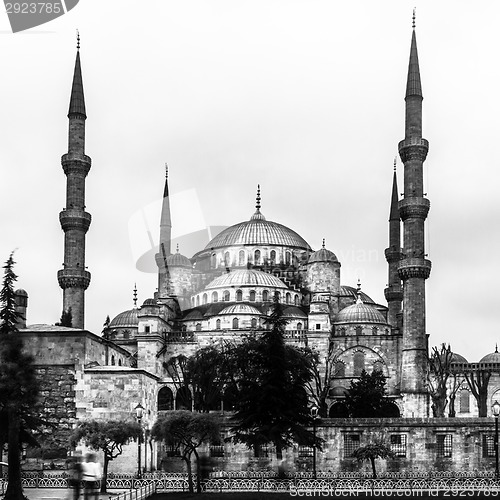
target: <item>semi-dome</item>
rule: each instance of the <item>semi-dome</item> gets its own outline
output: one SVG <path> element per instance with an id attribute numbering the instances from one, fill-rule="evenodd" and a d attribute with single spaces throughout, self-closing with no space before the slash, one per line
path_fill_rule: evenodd
<path id="1" fill-rule="evenodd" d="M 133 309 L 125 311 L 117 315 L 109 324 L 108 328 L 133 328 L 138 326 L 138 309 L 134 308 Z"/>
<path id="2" fill-rule="evenodd" d="M 283 310 L 283 316 L 286 318 L 299 318 L 303 319 L 307 318 L 307 314 L 303 312 L 300 308 L 293 306 L 289 307 L 288 307 Z"/>
<path id="3" fill-rule="evenodd" d="M 451 362 L 454 363 L 468 363 L 467 359 L 459 354 L 455 353 L 452 353 Z"/>
<path id="4" fill-rule="evenodd" d="M 338 262 L 336 255 L 331 251 L 325 248 L 325 241 L 323 240 L 322 248 L 312 253 L 308 259 L 308 263 L 321 262 Z"/>
<path id="5" fill-rule="evenodd" d="M 191 311 L 184 317 L 184 320 L 199 320 L 204 319 L 204 316 L 202 312 L 197 309 L 195 309 Z"/>
<path id="6" fill-rule="evenodd" d="M 252 306 L 245 304 L 234 304 L 223 309 L 218 315 L 256 315 L 261 316 L 262 314 L 258 309 Z"/>
<path id="7" fill-rule="evenodd" d="M 276 288 L 287 288 L 285 284 L 278 278 L 271 274 L 261 271 L 244 269 L 246 270 L 234 270 L 218 277 L 208 284 L 206 290 L 221 288 L 232 288 L 244 286 L 256 286 Z"/>
<path id="8" fill-rule="evenodd" d="M 145 300 L 142 305 L 143 307 L 146 306 L 157 306 L 155 299 L 151 298 L 149 298 Z"/>
<path id="9" fill-rule="evenodd" d="M 363 323 L 387 325 L 387 322 L 383 315 L 375 307 L 363 303 L 360 299 L 357 302 L 341 310 L 337 315 L 334 322 L 337 324 L 344 323 L 354 324 Z"/>
<path id="10" fill-rule="evenodd" d="M 480 363 L 500 363 L 500 353 L 499 353 L 497 348 L 496 348 L 495 352 L 488 354 L 482 358 L 479 362 Z"/>

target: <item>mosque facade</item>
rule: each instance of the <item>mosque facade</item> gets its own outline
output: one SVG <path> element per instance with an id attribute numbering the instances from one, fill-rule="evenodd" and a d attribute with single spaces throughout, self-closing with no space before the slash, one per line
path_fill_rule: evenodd
<path id="1" fill-rule="evenodd" d="M 190 258 L 171 248 L 172 232 L 168 176 L 165 180 L 158 249 L 155 258 L 158 269 L 158 288 L 143 304 L 117 314 L 99 335 L 85 330 L 85 291 L 92 281 L 85 264 L 85 238 L 92 219 L 85 207 L 85 182 L 92 161 L 85 151 L 86 112 L 79 50 L 76 59 L 70 103 L 68 152 L 62 156 L 62 168 L 67 178 L 66 205 L 59 217 L 64 234 L 64 265 L 57 275 L 63 294 L 63 310 L 72 314 L 72 327 L 21 324 L 20 334 L 35 357 L 42 384 L 47 419 L 57 422 L 63 434 L 52 439 L 52 449 L 65 450 L 67 435 L 78 421 L 87 418 L 131 418 L 138 402 L 146 409 L 143 422 L 147 432 L 161 412 L 192 407 L 192 394 L 178 391 L 164 364 L 174 356 L 194 354 L 199 348 L 227 341 L 237 342 L 249 334 L 263 332 L 275 297 L 283 305 L 286 322 L 285 342 L 317 350 L 323 375 L 328 368 L 327 415 L 336 419 L 336 432 L 325 418 L 323 434 L 332 447 L 344 448 L 352 435 L 368 436 L 367 424 L 342 421 L 344 392 L 363 371 L 380 370 L 385 376 L 392 407 L 387 429 L 406 443 L 412 440 L 442 442 L 440 436 L 454 435 L 464 457 L 470 443 L 464 430 L 470 426 L 460 419 L 432 423 L 426 378 L 429 354 L 424 291 L 432 268 L 425 252 L 425 222 L 431 205 L 423 191 L 423 165 L 430 145 L 422 135 L 422 92 L 415 32 L 413 28 L 406 89 L 404 138 L 399 144 L 399 154 L 404 165 L 403 198 L 399 198 L 396 172 L 388 192 L 389 217 L 387 250 L 388 284 L 385 290 L 386 304 L 378 304 L 357 284 L 343 283 L 339 258 L 324 244 L 315 250 L 294 230 L 265 216 L 258 187 L 255 208 L 247 220 L 224 229 Z M 478 416 L 474 396 L 464 382 L 457 393 L 457 417 L 472 418 Z M 149 467 L 160 467 L 161 451 L 156 443 L 149 442 Z M 473 420 L 478 442 L 490 432 L 491 422 Z M 488 400 L 495 398 L 500 385 L 497 375 L 491 376 Z M 18 310 L 26 316 L 27 293 L 18 290 Z M 427 460 L 434 450 L 423 447 L 420 455 L 408 464 Z M 500 363 L 500 353 L 494 352 L 479 362 Z M 127 458 L 117 459 L 115 467 L 131 468 Z M 475 467 L 482 457 L 480 449 L 472 463 Z M 456 355 L 455 361 L 467 364 L 465 358 Z M 243 457 L 244 453 L 232 451 L 234 456 Z"/>

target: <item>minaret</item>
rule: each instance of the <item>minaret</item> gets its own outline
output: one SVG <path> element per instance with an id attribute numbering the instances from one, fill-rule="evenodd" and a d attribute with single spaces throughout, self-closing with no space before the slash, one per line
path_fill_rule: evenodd
<path id="1" fill-rule="evenodd" d="M 67 177 L 66 207 L 59 215 L 61 226 L 65 234 L 64 247 L 64 258 L 63 269 L 57 272 L 59 284 L 63 291 L 63 312 L 71 311 L 73 328 L 84 328 L 84 301 L 85 291 L 89 285 L 91 277 L 85 266 L 85 236 L 91 222 L 91 215 L 85 211 L 85 179 L 90 169 L 91 161 L 89 156 L 85 155 L 85 125 L 86 115 L 80 61 L 80 40 L 78 35 L 77 51 L 68 117 L 69 121 L 69 128 L 68 153 L 62 156 L 61 162 L 64 172 Z"/>
<path id="2" fill-rule="evenodd" d="M 396 169 L 396 160 L 394 160 L 394 170 L 391 202 L 389 218 L 389 247 L 385 250 L 385 254 L 388 265 L 388 286 L 384 291 L 386 299 L 388 303 L 388 323 L 394 328 L 399 327 L 399 316 L 401 312 L 401 306 L 403 295 L 401 284 L 401 280 L 398 273 L 398 266 L 402 255 L 401 252 L 400 218 L 398 204 L 398 193 Z"/>
<path id="3" fill-rule="evenodd" d="M 415 31 L 415 13 L 413 13 L 413 27 L 406 93 L 405 139 L 399 143 L 399 153 L 404 166 L 404 197 L 399 203 L 400 216 L 403 223 L 403 257 L 399 264 L 398 271 L 403 283 L 403 340 L 401 382 L 401 390 L 404 400 L 405 416 L 424 417 L 428 415 L 428 400 L 425 383 L 428 354 L 428 346 L 426 330 L 425 291 L 425 280 L 430 276 L 431 262 L 425 258 L 424 225 L 430 206 L 429 200 L 423 197 L 423 166 L 428 150 L 428 141 L 422 138 L 422 94 Z"/>
<path id="4" fill-rule="evenodd" d="M 160 224 L 159 252 L 154 256 L 158 267 L 158 297 L 166 297 L 170 295 L 170 279 L 168 269 L 166 262 L 168 256 L 171 255 L 171 227 L 172 229 L 169 198 L 168 177 L 168 165 L 165 164 L 166 173 L 162 207 Z"/>

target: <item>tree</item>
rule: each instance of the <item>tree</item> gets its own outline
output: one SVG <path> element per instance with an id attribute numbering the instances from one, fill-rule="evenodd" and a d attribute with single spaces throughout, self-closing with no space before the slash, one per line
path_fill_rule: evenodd
<path id="1" fill-rule="evenodd" d="M 72 325 L 72 310 L 70 306 L 67 310 L 63 310 L 61 316 L 60 321 L 55 325 L 57 326 L 70 327 L 71 329 Z"/>
<path id="2" fill-rule="evenodd" d="M 370 374 L 363 370 L 359 379 L 351 382 L 350 387 L 346 395 L 345 403 L 348 413 L 351 418 L 368 418 L 389 416 L 391 411 L 392 403 L 386 396 L 386 381 L 385 377 L 381 371 L 375 370 Z"/>
<path id="3" fill-rule="evenodd" d="M 232 350 L 239 377 L 235 382 L 238 389 L 238 395 L 235 405 L 236 414 L 232 417 L 236 424 L 233 430 L 232 441 L 244 443 L 256 452 L 262 444 L 271 443 L 275 444 L 277 457 L 282 459 L 282 450 L 295 443 L 320 446 L 322 441 L 314 438 L 313 434 L 308 428 L 312 422 L 309 409 L 306 388 L 312 377 L 310 359 L 301 351 L 285 344 L 283 336 L 286 321 L 283 317 L 283 308 L 275 296 L 272 312 L 265 322 L 271 327 L 259 337 L 249 338 L 249 344 Z"/>
<path id="4" fill-rule="evenodd" d="M 181 454 L 181 459 L 185 461 L 188 475 L 189 492 L 193 493 L 194 489 L 191 462 L 192 455 L 194 454 L 196 461 L 197 478 L 196 485 L 197 493 L 201 493 L 201 466 L 197 449 L 203 443 L 215 442 L 216 443 L 220 442 L 220 425 L 218 420 L 214 415 L 205 413 L 195 413 L 188 411 L 181 410 L 174 413 L 159 417 L 153 426 L 151 434 L 157 441 L 163 441 L 169 445 L 173 445 Z"/>
<path id="5" fill-rule="evenodd" d="M 9 500 L 20 500 L 24 498 L 21 482 L 21 439 L 22 433 L 36 425 L 37 420 L 34 415 L 34 409 L 39 391 L 32 357 L 23 352 L 23 343 L 18 333 L 17 324 L 20 316 L 15 307 L 15 299 L 14 284 L 17 278 L 13 270 L 15 264 L 12 253 L 4 266 L 4 276 L 2 288 L 0 292 L 0 409 L 2 420 L 7 423 L 8 459 L 8 486 L 4 499 Z"/>
<path id="6" fill-rule="evenodd" d="M 451 374 L 451 363 L 453 355 L 450 346 L 443 343 L 439 351 L 435 346 L 429 360 L 427 374 L 427 385 L 432 401 L 432 406 L 433 416 L 442 418 L 445 417 L 445 410 L 448 403 L 447 392 L 448 380 Z"/>
<path id="7" fill-rule="evenodd" d="M 469 387 L 477 402 L 478 406 L 478 417 L 487 417 L 488 410 L 487 399 L 489 381 L 492 373 L 490 369 L 483 369 L 480 363 L 477 367 L 465 372 L 464 375 Z"/>
<path id="8" fill-rule="evenodd" d="M 134 421 L 114 420 L 104 421 L 92 420 L 88 420 L 80 423 L 74 431 L 71 437 L 72 446 L 76 446 L 81 440 L 88 446 L 95 450 L 102 450 L 104 454 L 103 475 L 101 483 L 101 492 L 106 492 L 106 485 L 109 463 L 123 452 L 123 446 L 127 444 L 132 440 L 141 439 L 142 431 L 140 424 Z"/>
<path id="9" fill-rule="evenodd" d="M 395 458 L 396 456 L 389 447 L 388 447 L 381 442 L 378 442 L 361 447 L 357 448 L 353 453 L 353 457 L 355 457 L 358 462 L 370 461 L 372 468 L 373 478 L 377 478 L 375 463 L 375 459 L 378 458 L 386 459 L 387 458 Z"/>

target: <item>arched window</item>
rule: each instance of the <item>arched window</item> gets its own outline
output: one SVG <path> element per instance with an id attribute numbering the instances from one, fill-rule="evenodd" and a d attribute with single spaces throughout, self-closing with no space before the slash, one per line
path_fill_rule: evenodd
<path id="1" fill-rule="evenodd" d="M 223 301 L 230 301 L 230 292 L 228 291 L 224 291 L 223 294 Z"/>
<path id="2" fill-rule="evenodd" d="M 118 366 L 122 366 L 122 361 L 120 358 L 118 361 Z"/>
<path id="3" fill-rule="evenodd" d="M 373 365 L 373 372 L 378 371 L 383 373 L 383 363 L 380 361 L 375 361 Z"/>
<path id="4" fill-rule="evenodd" d="M 257 320 L 256 318 L 252 318 L 251 321 L 251 328 L 256 328 L 257 326 Z"/>
<path id="5" fill-rule="evenodd" d="M 230 265 L 230 254 L 229 252 L 225 252 L 224 257 L 224 265 L 227 267 L 231 266 Z"/>
<path id="6" fill-rule="evenodd" d="M 214 291 L 212 294 L 212 302 L 214 303 L 218 301 L 218 293 Z"/>
<path id="7" fill-rule="evenodd" d="M 460 393 L 459 408 L 460 408 L 459 412 L 462 413 L 469 413 L 470 411 L 470 392 L 467 390 L 462 390 Z"/>
<path id="8" fill-rule="evenodd" d="M 291 298 L 291 294 L 287 292 L 285 298 L 285 300 L 286 304 L 290 304 Z"/>
<path id="9" fill-rule="evenodd" d="M 285 254 L 285 262 L 288 266 L 291 262 L 291 254 L 288 250 Z"/>
<path id="10" fill-rule="evenodd" d="M 195 304 L 195 298 L 193 297 L 191 299 L 192 305 L 194 308 Z"/>
<path id="11" fill-rule="evenodd" d="M 196 331 L 201 331 L 202 327 L 201 323 L 197 323 L 195 329 L 196 327 Z"/>
<path id="12" fill-rule="evenodd" d="M 255 250 L 254 255 L 254 263 L 258 265 L 260 262 L 261 253 L 260 250 Z"/>
<path id="13" fill-rule="evenodd" d="M 202 302 L 203 304 L 207 304 L 208 297 L 206 293 L 204 293 L 202 297 Z"/>
<path id="14" fill-rule="evenodd" d="M 295 306 L 299 306 L 299 296 L 296 294 L 294 297 L 294 304 Z"/>
<path id="15" fill-rule="evenodd" d="M 365 366 L 365 356 L 363 352 L 357 351 L 359 352 L 355 352 L 353 357 L 354 359 L 354 376 L 361 376 L 361 372 L 364 370 Z"/>
<path id="16" fill-rule="evenodd" d="M 281 301 L 281 296 L 280 292 L 276 291 L 278 292 L 275 292 L 275 297 L 277 301 Z"/>
<path id="17" fill-rule="evenodd" d="M 192 411 L 192 398 L 190 390 L 187 387 L 183 386 L 177 392 L 175 400 L 176 402 L 176 410 L 185 410 Z"/>
<path id="18" fill-rule="evenodd" d="M 196 306 L 199 306 L 200 304 L 200 298 L 198 295 L 196 298 Z"/>
<path id="19" fill-rule="evenodd" d="M 238 329 L 239 327 L 239 322 L 238 318 L 234 318 L 232 322 L 232 328 L 234 329 Z"/>
<path id="20" fill-rule="evenodd" d="M 250 290 L 249 300 L 251 301 L 255 301 L 256 297 L 256 293 L 253 289 L 251 292 Z"/>
<path id="21" fill-rule="evenodd" d="M 340 378 L 345 377 L 345 365 L 342 361 L 338 361 L 335 363 L 334 372 L 334 377 Z"/>
<path id="22" fill-rule="evenodd" d="M 237 290 L 236 295 L 236 301 L 242 301 L 242 292 L 241 290 Z"/>
<path id="23" fill-rule="evenodd" d="M 165 386 L 159 390 L 158 395 L 157 406 L 157 410 L 160 411 L 173 410 L 173 406 L 174 400 L 172 391 L 169 387 Z"/>
<path id="24" fill-rule="evenodd" d="M 221 321 L 222 320 L 218 319 L 216 321 L 216 330 L 220 330 L 221 328 Z"/>
<path id="25" fill-rule="evenodd" d="M 115 363 L 115 357 L 113 354 L 111 357 L 111 365 L 113 365 L 114 367 Z"/>
<path id="26" fill-rule="evenodd" d="M 297 325 L 297 330 L 302 330 L 303 326 L 301 322 L 298 322 Z"/>
<path id="27" fill-rule="evenodd" d="M 377 335 L 378 333 L 378 327 L 374 326 L 373 328 L 372 326 L 372 333 L 373 335 Z"/>
<path id="28" fill-rule="evenodd" d="M 264 290 L 262 293 L 262 298 L 263 302 L 267 302 L 269 299 L 269 294 L 267 290 Z"/>
<path id="29" fill-rule="evenodd" d="M 356 326 L 355 329 L 356 335 L 362 335 L 363 331 L 362 327 L 360 326 Z"/>
<path id="30" fill-rule="evenodd" d="M 244 266 L 245 264 L 245 252 L 244 250 L 240 250 L 239 253 L 239 266 Z"/>
<path id="31" fill-rule="evenodd" d="M 210 264 L 211 268 L 216 268 L 217 261 L 215 252 L 211 255 Z"/>
<path id="32" fill-rule="evenodd" d="M 276 261 L 276 251 L 274 250 L 273 249 L 270 253 L 270 259 L 272 264 L 274 264 Z"/>

